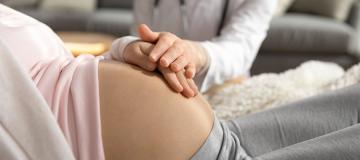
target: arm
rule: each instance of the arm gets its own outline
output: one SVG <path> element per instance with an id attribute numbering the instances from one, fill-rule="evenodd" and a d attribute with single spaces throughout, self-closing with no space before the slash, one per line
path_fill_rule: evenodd
<path id="1" fill-rule="evenodd" d="M 148 57 L 148 54 L 144 54 L 145 52 L 140 53 L 139 48 L 144 48 L 140 46 L 147 45 L 140 41 L 138 37 L 132 36 L 125 36 L 127 37 L 122 37 L 113 42 L 113 44 L 109 52 L 104 55 L 105 59 L 115 60 L 132 64 L 136 65 L 148 71 L 153 71 L 157 68 L 162 74 L 173 90 L 182 94 L 187 97 L 192 97 L 196 95 L 198 91 L 197 87 L 192 79 L 192 77 L 184 79 L 184 77 L 180 74 L 185 74 L 181 69 L 177 72 L 172 72 L 168 67 L 164 67 L 158 66 L 156 62 L 151 62 Z M 137 26 L 136 22 L 144 22 L 149 23 L 153 12 L 153 8 L 154 0 L 148 0 L 144 1 L 138 0 L 133 3 L 135 3 L 134 8 L 135 22 L 131 30 L 134 36 Z"/>
<path id="2" fill-rule="evenodd" d="M 174 72 L 169 69 L 170 68 L 160 66 L 156 63 L 149 60 L 149 54 L 153 49 L 153 44 L 147 42 L 139 41 L 134 41 L 127 45 L 124 49 L 124 54 L 119 57 L 117 53 L 119 49 L 116 43 L 120 43 L 115 41 L 115 47 L 114 45 L 108 54 L 104 55 L 109 59 L 117 60 L 121 62 L 125 62 L 136 65 L 148 71 L 155 71 L 156 68 L 160 72 L 161 72 L 164 78 L 168 83 L 173 90 L 181 94 L 186 97 L 190 98 L 196 96 L 198 92 L 198 89 L 193 79 L 184 76 L 184 71 Z M 117 41 L 121 41 L 119 38 Z"/>
<path id="3" fill-rule="evenodd" d="M 266 35 L 267 30 L 277 1 L 263 0 L 247 0 L 236 5 L 237 1 L 231 1 L 230 6 L 238 6 L 237 8 L 230 8 L 224 29 L 222 29 L 221 36 L 205 42 L 196 42 L 182 39 L 171 33 L 165 32 L 154 32 L 146 27 L 140 27 L 139 31 L 139 35 L 143 41 L 151 42 L 156 44 L 153 51 L 149 55 L 151 60 L 155 62 L 159 61 L 164 67 L 169 67 L 176 73 L 180 68 L 184 68 L 189 71 L 188 77 L 193 73 L 197 73 L 195 79 L 201 88 L 201 91 L 205 91 L 211 86 L 215 84 L 221 84 L 225 81 L 247 73 L 251 66 L 260 46 Z M 207 69 L 207 62 L 210 58 L 210 64 Z"/>
<path id="4" fill-rule="evenodd" d="M 221 33 L 221 36 L 205 42 L 197 42 L 180 39 L 174 34 L 162 32 L 153 32 L 145 27 L 140 27 L 139 32 L 144 34 L 139 35 L 142 40 L 156 44 L 153 51 L 149 55 L 151 60 L 155 62 L 159 61 L 162 66 L 171 68 L 175 73 L 184 67 L 188 72 L 187 77 L 189 78 L 196 73 L 198 73 L 195 79 L 200 87 L 201 85 L 201 91 L 205 91 L 211 86 L 215 84 L 221 84 L 225 81 L 247 73 L 251 66 L 259 48 L 265 36 L 275 7 L 276 1 L 268 0 L 247 0 L 234 9 L 229 13 L 228 19 Z M 136 13 L 136 22 L 147 22 L 152 18 L 150 12 L 153 8 L 145 8 L 152 5 L 143 3 L 146 13 Z M 119 57 L 123 56 L 123 47 L 130 43 L 124 42 L 131 37 L 124 37 L 119 42 L 120 49 L 118 52 Z M 211 63 L 207 63 L 209 58 Z M 208 69 L 207 64 L 210 64 Z M 142 4 L 136 4 L 139 6 Z"/>
<path id="5" fill-rule="evenodd" d="M 231 12 L 227 21 L 227 22 L 221 32 L 221 36 L 205 42 L 199 42 L 206 51 L 210 58 L 210 65 L 206 76 L 202 83 L 201 91 L 207 90 L 212 84 L 221 84 L 225 81 L 247 73 L 251 66 L 255 58 L 259 48 L 266 35 L 272 15 L 277 1 L 269 0 L 245 0 L 245 2 Z"/>

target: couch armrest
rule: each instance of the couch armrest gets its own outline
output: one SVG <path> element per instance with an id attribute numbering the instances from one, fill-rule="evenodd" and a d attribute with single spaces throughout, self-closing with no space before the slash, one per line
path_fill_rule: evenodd
<path id="1" fill-rule="evenodd" d="M 349 15 L 348 23 L 353 27 L 357 29 L 360 29 L 360 1 L 354 2 L 355 4 L 353 6 Z"/>
<path id="2" fill-rule="evenodd" d="M 349 20 L 348 21 L 349 25 L 353 27 L 355 29 L 356 33 L 356 35 L 354 35 L 351 46 L 351 52 L 355 55 L 360 58 L 360 1 L 356 1 L 353 7 L 349 16 Z"/>

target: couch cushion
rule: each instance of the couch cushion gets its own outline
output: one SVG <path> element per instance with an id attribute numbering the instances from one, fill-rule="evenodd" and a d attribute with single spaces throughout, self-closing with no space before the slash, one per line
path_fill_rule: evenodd
<path id="1" fill-rule="evenodd" d="M 89 13 L 85 12 L 81 12 L 69 11 L 66 12 L 62 11 L 52 11 L 32 9 L 28 8 L 29 9 L 21 9 L 20 11 L 48 25 L 53 29 L 57 31 L 83 31 L 100 32 L 112 34 L 116 36 L 120 36 L 129 35 L 130 27 L 133 22 L 133 16 L 131 10 L 110 9 L 99 9 L 94 12 Z"/>
<path id="2" fill-rule="evenodd" d="M 291 55 L 293 54 L 282 55 L 280 58 L 278 55 L 274 54 L 259 53 L 259 56 L 256 58 L 254 63 L 251 69 L 251 74 L 254 75 L 262 73 L 266 73 L 273 72 L 278 73 L 282 72 L 291 68 L 294 68 L 307 61 L 311 60 L 315 60 L 328 62 L 332 62 L 338 64 L 344 68 L 346 69 L 358 63 L 358 59 L 352 56 L 344 54 L 340 55 L 327 55 L 323 56 L 319 55 Z"/>
<path id="3" fill-rule="evenodd" d="M 36 7 L 40 1 L 41 0 L 0 0 L 0 4 L 1 3 L 5 5 L 9 6 L 13 8 L 19 8 L 32 7 Z"/>
<path id="4" fill-rule="evenodd" d="M 41 10 L 45 10 L 54 11 L 54 10 L 59 11 L 75 11 L 90 12 L 95 10 L 96 6 L 96 1 L 94 0 L 42 0 L 42 2 L 40 4 L 40 8 Z"/>
<path id="5" fill-rule="evenodd" d="M 348 15 L 352 5 L 355 0 L 304 0 L 295 0 L 291 8 L 291 10 L 299 12 L 310 13 L 312 13 L 330 17 L 334 18 L 340 21 L 345 21 Z"/>
<path id="6" fill-rule="evenodd" d="M 101 8 L 118 8 L 131 9 L 133 5 L 133 0 L 98 0 L 98 7 Z"/>
<path id="7" fill-rule="evenodd" d="M 309 54 L 335 54 L 342 53 L 340 54 L 348 53 L 350 48 L 351 42 L 353 40 L 353 36 L 357 32 L 347 24 L 338 22 L 331 19 L 318 16 L 309 15 L 301 14 L 288 14 L 282 17 L 275 18 L 272 23 L 269 31 L 268 36 L 264 42 L 261 50 L 266 52 L 289 53 L 296 54 L 294 53 Z"/>
<path id="8" fill-rule="evenodd" d="M 54 30 L 61 31 L 61 30 L 78 31 L 85 31 L 87 28 L 87 23 L 88 17 L 92 16 L 85 12 L 70 12 L 72 11 L 67 12 L 59 11 L 50 11 L 34 9 L 28 8 L 29 9 L 24 9 L 18 10 L 48 25 Z"/>
<path id="9" fill-rule="evenodd" d="M 88 27 L 89 31 L 102 32 L 112 34 L 118 36 L 130 35 L 129 34 L 130 30 L 130 26 L 133 24 L 133 18 L 132 11 L 130 10 L 109 9 L 98 9 L 97 11 L 93 13 L 89 20 Z"/>

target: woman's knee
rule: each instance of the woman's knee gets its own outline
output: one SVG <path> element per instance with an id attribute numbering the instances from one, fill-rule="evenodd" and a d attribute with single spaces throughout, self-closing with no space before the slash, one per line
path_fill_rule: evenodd
<path id="1" fill-rule="evenodd" d="M 208 104 L 199 96 L 191 99 L 187 99 L 176 93 L 172 92 L 162 79 L 157 75 L 140 70 L 133 66 L 110 62 L 105 62 L 100 64 L 99 69 L 100 93 L 103 136 L 105 150 L 107 158 L 116 159 L 189 159 L 200 147 L 205 141 L 211 130 L 213 122 L 213 117 L 212 112 Z"/>

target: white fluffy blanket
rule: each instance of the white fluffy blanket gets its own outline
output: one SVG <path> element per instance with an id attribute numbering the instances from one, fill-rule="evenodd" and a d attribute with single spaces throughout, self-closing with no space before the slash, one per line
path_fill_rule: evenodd
<path id="1" fill-rule="evenodd" d="M 303 98 L 331 90 L 332 90 L 358 83 L 360 80 L 360 64 L 354 66 L 345 72 L 341 67 L 333 63 L 314 61 L 310 61 L 303 64 L 298 67 L 279 74 L 269 73 L 271 74 L 263 74 L 255 76 L 240 84 L 234 84 L 227 87 L 213 95 L 205 95 L 205 96 L 214 109 L 218 116 L 223 119 L 229 119 L 234 117 L 259 111 L 275 107 Z"/>

